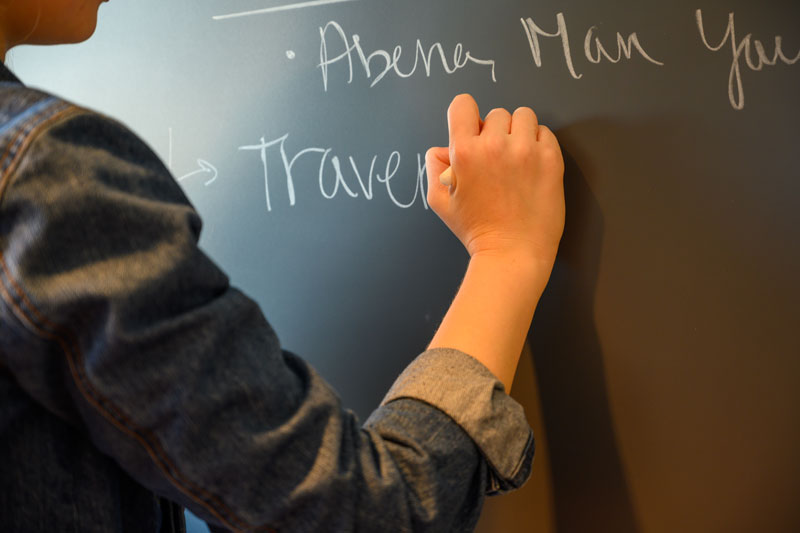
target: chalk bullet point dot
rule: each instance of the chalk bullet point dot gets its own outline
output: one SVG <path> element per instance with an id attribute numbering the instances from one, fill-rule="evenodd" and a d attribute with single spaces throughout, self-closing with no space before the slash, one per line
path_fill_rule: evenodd
<path id="1" fill-rule="evenodd" d="M 294 51 L 290 50 L 287 50 L 286 53 L 287 58 L 291 60 L 295 59 L 296 55 Z"/>

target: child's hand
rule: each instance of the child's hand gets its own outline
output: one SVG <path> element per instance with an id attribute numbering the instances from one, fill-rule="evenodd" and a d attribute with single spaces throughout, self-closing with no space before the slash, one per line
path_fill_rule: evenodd
<path id="1" fill-rule="evenodd" d="M 565 214 L 563 181 L 564 165 L 558 142 L 550 129 L 539 125 L 535 113 L 529 108 L 518 108 L 513 115 L 503 109 L 492 110 L 482 123 L 476 101 L 470 95 L 459 95 L 453 101 L 448 112 L 450 148 L 431 148 L 426 155 L 429 205 L 461 241 L 471 256 L 482 255 L 507 255 L 529 257 L 552 266 L 563 230 Z M 453 174 L 453 185 L 448 187 L 440 183 L 439 176 L 449 165 Z"/>

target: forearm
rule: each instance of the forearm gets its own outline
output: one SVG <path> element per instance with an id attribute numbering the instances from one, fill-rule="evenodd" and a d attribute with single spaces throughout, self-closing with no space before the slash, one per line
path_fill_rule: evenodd
<path id="1" fill-rule="evenodd" d="M 476 255 L 471 259 L 463 282 L 431 343 L 430 348 L 444 347 L 457 349 L 473 356 L 483 364 L 504 384 L 506 391 L 510 391 L 517 365 L 536 306 L 550 274 L 551 265 L 521 254 L 511 255 Z"/>

